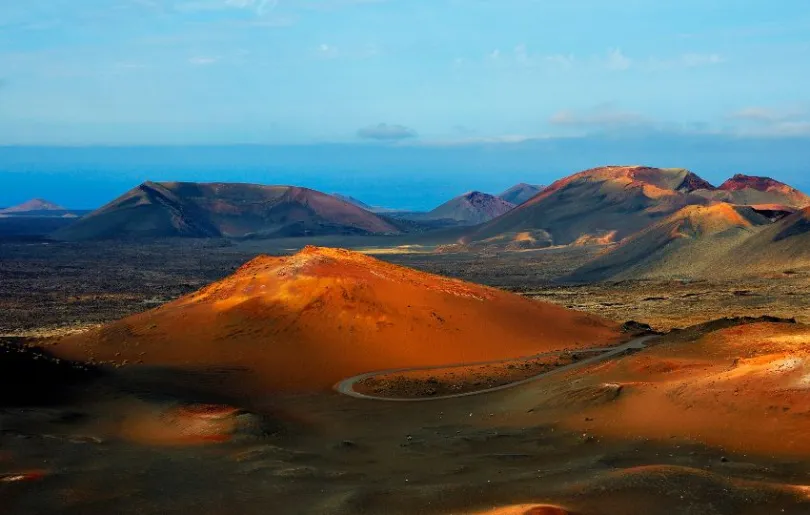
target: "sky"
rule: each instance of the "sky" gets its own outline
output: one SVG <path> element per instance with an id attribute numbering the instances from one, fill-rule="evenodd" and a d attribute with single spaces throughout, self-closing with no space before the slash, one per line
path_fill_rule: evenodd
<path id="1" fill-rule="evenodd" d="M 340 189 L 411 208 L 428 206 L 447 193 L 507 186 L 509 181 L 547 182 L 586 165 L 608 164 L 610 158 L 659 166 L 688 166 L 717 181 L 730 172 L 768 174 L 807 188 L 810 133 L 810 1 L 716 0 L 134 0 L 27 0 L 0 2 L 0 147 L 0 178 L 7 186 L 0 195 L 0 206 L 52 189 L 67 205 L 93 207 L 143 179 L 246 180 L 301 183 L 326 190 Z M 220 148 L 212 162 L 202 163 L 165 147 Z M 430 190 L 408 199 L 409 188 L 418 186 Z M 256 151 L 257 145 L 279 149 Z"/>

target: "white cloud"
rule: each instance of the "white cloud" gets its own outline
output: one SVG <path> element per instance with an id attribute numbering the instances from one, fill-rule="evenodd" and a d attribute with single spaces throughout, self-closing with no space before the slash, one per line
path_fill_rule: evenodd
<path id="1" fill-rule="evenodd" d="M 605 67 L 611 70 L 620 71 L 628 70 L 632 66 L 633 62 L 629 57 L 627 57 L 619 48 L 609 49 L 605 62 Z"/>
<path id="2" fill-rule="evenodd" d="M 570 110 L 562 110 L 555 113 L 549 118 L 549 124 L 561 127 L 598 130 L 615 129 L 624 129 L 638 127 L 648 127 L 653 124 L 648 118 L 637 112 L 621 110 L 610 104 L 604 104 L 592 108 L 578 111 Z"/>
<path id="3" fill-rule="evenodd" d="M 513 51 L 514 57 L 517 63 L 524 65 L 529 64 L 531 60 L 527 47 L 523 42 L 515 47 Z"/>
<path id="4" fill-rule="evenodd" d="M 339 51 L 337 47 L 324 43 L 323 43 L 318 46 L 317 52 L 320 57 L 325 58 L 335 58 L 339 56 Z"/>

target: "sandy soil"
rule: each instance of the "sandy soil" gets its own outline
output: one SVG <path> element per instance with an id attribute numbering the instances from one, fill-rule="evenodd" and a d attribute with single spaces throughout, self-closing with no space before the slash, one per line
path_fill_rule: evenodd
<path id="1" fill-rule="evenodd" d="M 0 501 L 8 513 L 186 513 L 191 510 L 202 514 L 261 513 L 307 514 L 379 514 L 572 513 L 586 515 L 806 513 L 810 506 L 810 462 L 800 455 L 772 453 L 764 449 L 712 445 L 698 439 L 662 438 L 640 432 L 612 433 L 591 410 L 608 410 L 624 400 L 625 392 L 609 387 L 594 392 L 585 374 L 563 376 L 488 395 L 428 403 L 404 404 L 363 401 L 329 393 L 222 401 L 200 377 L 137 367 L 114 369 L 88 385 L 77 388 L 70 406 L 0 411 L 3 430 L 0 434 Z M 603 366 L 626 367 L 643 357 L 645 352 Z"/>

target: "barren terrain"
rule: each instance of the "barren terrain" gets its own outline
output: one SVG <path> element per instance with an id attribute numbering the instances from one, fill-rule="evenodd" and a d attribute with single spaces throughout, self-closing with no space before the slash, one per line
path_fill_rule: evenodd
<path id="1" fill-rule="evenodd" d="M 506 390 L 471 397 L 415 403 L 359 400 L 331 392 L 247 396 L 226 386 L 241 382 L 243 370 L 225 368 L 179 368 L 126 364 L 116 357 L 91 367 L 51 357 L 53 336 L 85 330 L 175 300 L 227 275 L 261 252 L 288 254 L 300 246 L 291 241 L 232 244 L 192 241 L 140 244 L 0 244 L 0 332 L 8 335 L 0 349 L 14 357 L 3 374 L 5 392 L 26 392 L 24 408 L 6 404 L 0 412 L 0 503 L 9 514 L 201 513 L 366 514 L 567 514 L 594 515 L 807 513 L 810 508 L 810 455 L 806 443 L 806 326 L 775 321 L 725 321 L 670 334 L 650 348 Z M 770 315 L 810 322 L 810 275 L 800 269 L 731 283 L 678 281 L 580 285 L 555 284 L 552 279 L 566 275 L 593 251 L 586 248 L 506 253 L 495 256 L 427 253 L 427 246 L 381 252 L 373 240 L 357 239 L 356 244 L 386 261 L 499 287 L 621 323 L 633 319 L 663 331 L 725 317 Z M 540 359 L 525 369 L 514 362 L 467 369 L 460 379 L 456 369 L 417 378 L 416 394 L 424 393 L 422 378 L 441 391 L 515 380 L 556 365 Z"/>
<path id="2" fill-rule="evenodd" d="M 167 240 L 131 244 L 111 242 L 85 243 L 0 243 L 0 334 L 23 335 L 62 333 L 122 318 L 170 301 L 224 277 L 260 253 L 289 254 L 304 246 L 300 239 L 265 242 L 230 243 L 218 240 Z M 810 322 L 810 269 L 781 270 L 740 280 L 629 281 L 589 284 L 559 284 L 554 281 L 565 276 L 599 252 L 601 247 L 577 247 L 491 254 L 468 253 L 434 254 L 432 246 L 386 247 L 389 240 L 376 238 L 314 239 L 321 245 L 345 244 L 371 253 L 380 259 L 432 273 L 493 286 L 619 321 L 635 320 L 645 322 L 659 330 L 684 327 L 722 317 L 770 315 Z"/>

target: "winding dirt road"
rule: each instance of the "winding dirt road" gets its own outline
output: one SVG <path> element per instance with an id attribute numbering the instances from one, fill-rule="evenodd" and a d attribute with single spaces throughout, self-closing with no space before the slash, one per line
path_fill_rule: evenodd
<path id="1" fill-rule="evenodd" d="M 395 402 L 415 402 L 432 401 L 479 395 L 512 388 L 532 382 L 552 375 L 566 372 L 611 358 L 630 350 L 640 350 L 646 348 L 646 343 L 653 339 L 660 338 L 656 335 L 639 337 L 619 346 L 606 348 L 579 349 L 575 352 L 582 353 L 601 352 L 601 354 L 567 365 L 518 381 L 486 389 L 449 395 L 419 398 L 396 398 L 367 395 L 354 390 L 354 385 L 359 382 L 377 376 L 422 371 L 501 363 L 559 355 L 569 351 L 559 351 L 520 358 L 487 362 L 453 364 L 425 367 L 395 369 L 371 372 L 358 375 L 345 379 L 335 385 L 334 389 L 341 394 L 360 399 Z"/>

